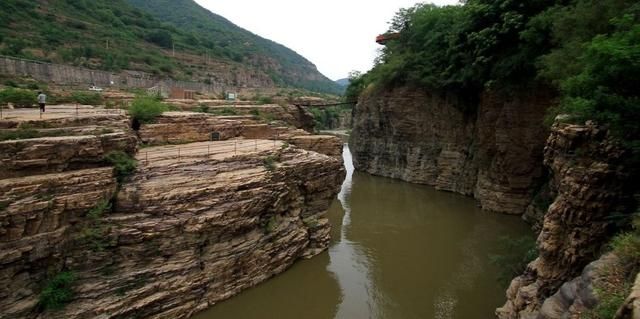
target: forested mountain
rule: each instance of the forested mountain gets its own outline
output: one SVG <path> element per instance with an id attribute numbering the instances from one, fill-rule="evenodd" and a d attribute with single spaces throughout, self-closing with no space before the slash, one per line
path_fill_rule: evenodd
<path id="1" fill-rule="evenodd" d="M 330 93 L 339 93 L 341 88 L 320 73 L 313 64 L 293 51 L 272 41 L 261 38 L 204 9 L 191 0 L 168 1 L 164 0 L 134 1 L 120 0 L 2 0 L 0 4 L 0 54 L 115 71 L 129 69 L 145 71 L 182 80 L 207 81 L 218 73 L 238 73 L 246 77 L 254 76 L 272 80 L 273 85 L 295 87 Z"/>
<path id="2" fill-rule="evenodd" d="M 312 90 L 338 93 L 342 90 L 317 71 L 316 67 L 306 59 L 290 49 L 271 40 L 265 39 L 237 26 L 228 20 L 203 8 L 192 0 L 126 0 L 131 4 L 140 9 L 151 14 L 156 18 L 171 24 L 179 29 L 191 32 L 197 37 L 191 41 L 198 42 L 215 56 L 227 57 L 235 61 L 249 64 L 263 69 L 279 85 L 295 85 Z"/>

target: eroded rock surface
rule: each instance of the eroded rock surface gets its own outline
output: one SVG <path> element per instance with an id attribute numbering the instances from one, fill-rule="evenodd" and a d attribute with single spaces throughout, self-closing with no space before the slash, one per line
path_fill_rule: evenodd
<path id="1" fill-rule="evenodd" d="M 539 257 L 530 264 L 523 275 L 514 279 L 507 293 L 507 303 L 496 311 L 500 319 L 536 318 L 545 299 L 556 293 L 563 283 L 573 279 L 591 261 L 596 259 L 601 245 L 611 237 L 612 215 L 627 212 L 631 206 L 632 183 L 629 179 L 629 171 L 625 169 L 623 163 L 626 153 L 620 146 L 612 141 L 605 130 L 593 124 L 581 125 L 556 124 L 553 128 L 545 149 L 545 163 L 550 169 L 552 176 L 551 186 L 557 195 L 545 215 L 541 233 L 538 238 Z"/>
<path id="2" fill-rule="evenodd" d="M 0 246 L 2 269 L 0 273 L 0 318 L 185 318 L 285 270 L 298 259 L 312 257 L 328 247 L 330 226 L 324 214 L 337 193 L 344 174 L 341 161 L 332 157 L 295 148 L 280 147 L 276 152 L 272 150 L 212 158 L 197 156 L 142 163 L 135 174 L 121 186 L 113 211 L 92 222 L 86 214 L 97 202 L 114 194 L 116 184 L 110 167 L 0 180 L 0 202 L 9 204 L 0 211 Z M 46 279 L 63 270 L 73 272 L 77 279 L 73 287 L 77 297 L 62 310 L 41 312 L 37 308 L 38 296 Z M 265 157 L 275 159 L 271 166 L 266 165 Z"/>
<path id="3" fill-rule="evenodd" d="M 522 214 L 529 204 L 543 174 L 542 159 L 544 144 L 548 132 L 541 123 L 553 97 L 544 90 L 534 90 L 509 97 L 493 92 L 484 93 L 478 102 L 453 94 L 426 93 L 423 89 L 397 88 L 371 92 L 363 96 L 355 108 L 351 144 L 355 168 L 372 174 L 396 178 L 411 182 L 432 185 L 438 189 L 474 196 L 484 209 L 511 214 Z"/>
<path id="4" fill-rule="evenodd" d="M 112 151 L 123 151 L 132 155 L 137 149 L 137 138 L 129 131 L 98 135 L 48 137 L 29 139 L 4 141 L 0 142 L 0 178 L 7 178 L 31 175 L 37 173 L 61 172 L 67 170 L 100 166 L 104 166 L 104 157 Z"/>

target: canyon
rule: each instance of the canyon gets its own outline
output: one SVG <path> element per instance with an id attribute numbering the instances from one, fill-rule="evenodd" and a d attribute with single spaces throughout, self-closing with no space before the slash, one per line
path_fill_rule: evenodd
<path id="1" fill-rule="evenodd" d="M 613 235 L 615 215 L 632 213 L 635 206 L 633 196 L 637 191 L 631 177 L 634 170 L 624 164 L 629 153 L 604 128 L 589 122 L 581 124 L 562 124 L 560 120 L 550 129 L 542 123 L 548 108 L 556 103 L 553 91 L 539 87 L 505 93 L 498 91 L 484 91 L 476 101 L 454 93 L 434 92 L 409 86 L 366 88 L 354 112 L 354 125 L 350 143 L 353 149 L 355 168 L 369 173 L 432 186 L 439 190 L 454 192 L 474 197 L 482 209 L 500 213 L 520 215 L 531 224 L 538 235 L 537 244 L 538 258 L 531 262 L 524 273 L 513 280 L 507 292 L 507 303 L 495 312 L 500 319 L 535 318 L 571 318 L 597 306 L 598 300 L 592 283 L 604 276 L 601 264 L 611 265 L 611 258 L 595 263 L 603 246 Z M 629 297 L 627 313 L 640 313 L 633 295 Z"/>
<path id="2" fill-rule="evenodd" d="M 310 134 L 290 124 L 282 126 L 262 122 L 250 116 L 220 117 L 202 113 L 180 112 L 166 113 L 154 123 L 142 124 L 137 132 L 130 128 L 130 118 L 125 114 L 111 114 L 107 111 L 75 115 L 53 107 L 49 118 L 24 120 L 11 114 L 2 121 L 3 131 L 36 130 L 44 137 L 1 141 L 0 147 L 2 175 L 0 179 L 0 283 L 0 318 L 186 318 L 284 271 L 300 259 L 311 258 L 328 248 L 330 226 L 325 214 L 345 175 L 340 156 L 343 145 L 338 138 Z M 47 309 L 41 294 L 61 276 L 73 277 L 73 295 L 62 310 Z M 125 176 L 110 160 L 115 152 L 137 159 L 137 167 Z M 167 132 L 178 132 L 174 139 L 167 139 Z M 213 132 L 218 137 L 211 142 Z"/>

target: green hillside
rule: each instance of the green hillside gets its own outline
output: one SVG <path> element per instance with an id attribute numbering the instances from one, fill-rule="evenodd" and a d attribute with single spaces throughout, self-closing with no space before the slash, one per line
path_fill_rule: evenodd
<path id="1" fill-rule="evenodd" d="M 49 1 L 27 0 L 1 0 L 0 5 L 0 54 L 114 71 L 125 69 L 141 70 L 181 80 L 204 80 L 197 72 L 204 73 L 210 64 L 229 65 L 228 72 L 245 69 L 250 73 L 261 73 L 271 78 L 276 85 L 294 87 L 329 93 L 340 93 L 340 88 L 317 71 L 314 65 L 290 49 L 271 41 L 259 37 L 202 8 L 191 0 L 163 1 L 89 0 L 57 0 Z M 174 58 L 172 50 L 175 46 L 176 53 Z"/>
<path id="2" fill-rule="evenodd" d="M 236 61 L 263 67 L 276 83 L 293 85 L 297 84 L 305 88 L 318 91 L 328 91 L 339 94 L 342 90 L 325 77 L 320 75 L 313 64 L 303 57 L 284 46 L 267 39 L 262 38 L 237 26 L 226 19 L 203 8 L 192 0 L 126 0 L 131 4 L 163 21 L 170 23 L 180 29 L 190 31 L 197 36 L 198 41 L 217 56 L 228 57 Z M 285 72 L 278 72 L 281 68 Z"/>

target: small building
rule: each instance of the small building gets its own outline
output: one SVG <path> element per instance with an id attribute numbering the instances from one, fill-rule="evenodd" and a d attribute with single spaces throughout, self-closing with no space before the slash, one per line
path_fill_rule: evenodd
<path id="1" fill-rule="evenodd" d="M 234 92 L 226 92 L 225 95 L 225 99 L 231 101 L 235 101 L 237 98 L 237 94 Z"/>
<path id="2" fill-rule="evenodd" d="M 191 90 L 187 90 L 180 88 L 179 88 L 173 87 L 175 88 L 171 88 L 170 98 L 173 99 L 195 99 L 195 91 Z"/>

